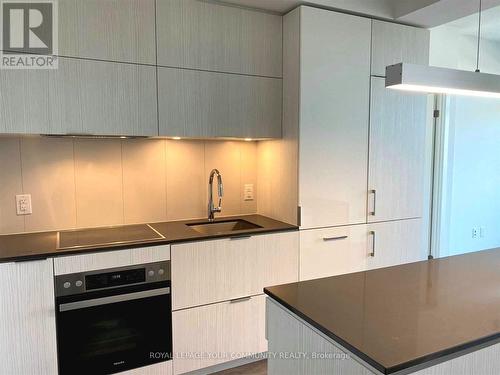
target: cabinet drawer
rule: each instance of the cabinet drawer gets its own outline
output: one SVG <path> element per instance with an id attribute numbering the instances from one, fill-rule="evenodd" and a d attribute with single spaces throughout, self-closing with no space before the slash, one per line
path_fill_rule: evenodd
<path id="1" fill-rule="evenodd" d="M 371 75 L 385 76 L 385 70 L 386 66 L 403 62 L 417 64 L 428 65 L 429 59 L 430 32 L 425 29 L 376 20 L 372 20 L 372 62 Z"/>
<path id="2" fill-rule="evenodd" d="M 378 223 L 368 225 L 368 230 L 371 235 L 368 244 L 369 252 L 373 252 L 373 256 L 369 257 L 367 264 L 367 269 L 372 269 L 425 260 L 427 259 L 428 251 L 423 240 L 425 235 L 422 219 L 414 219 L 410 220 L 406 220 Z"/>
<path id="3" fill-rule="evenodd" d="M 173 363 L 174 373 L 178 374 L 214 365 L 258 353 L 265 352 L 267 348 L 267 341 L 265 337 L 265 295 L 259 295 L 246 300 L 227 302 L 172 312 L 174 358 Z"/>
<path id="4" fill-rule="evenodd" d="M 117 375 L 171 375 L 173 370 L 172 367 L 172 361 L 163 362 L 126 371 L 118 373 Z"/>
<path id="5" fill-rule="evenodd" d="M 64 256 L 54 258 L 54 274 L 59 275 L 90 271 L 109 268 L 121 267 L 170 260 L 170 245 L 162 245 L 164 246 L 147 247 L 114 251 L 102 252 L 87 254 Z"/>
<path id="6" fill-rule="evenodd" d="M 236 298 L 261 294 L 264 287 L 297 281 L 298 275 L 298 232 L 286 232 L 266 235 L 181 244 L 172 246 L 172 304 L 174 310 L 200 305 L 224 301 Z"/>
<path id="7" fill-rule="evenodd" d="M 369 256 L 367 248 L 367 230 L 365 225 L 359 225 L 355 226 L 351 226 L 323 229 L 309 230 L 300 232 L 300 281 L 343 274 L 360 271 L 364 270 Z"/>

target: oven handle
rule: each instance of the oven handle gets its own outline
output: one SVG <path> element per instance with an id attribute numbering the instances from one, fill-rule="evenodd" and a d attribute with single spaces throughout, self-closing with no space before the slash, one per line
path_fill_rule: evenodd
<path id="1" fill-rule="evenodd" d="M 59 305 L 59 311 L 62 312 L 103 305 L 132 300 L 144 298 L 157 296 L 170 294 L 170 287 L 164 287 L 166 288 L 161 288 L 125 294 L 115 295 L 112 296 L 80 301 L 72 302 Z"/>

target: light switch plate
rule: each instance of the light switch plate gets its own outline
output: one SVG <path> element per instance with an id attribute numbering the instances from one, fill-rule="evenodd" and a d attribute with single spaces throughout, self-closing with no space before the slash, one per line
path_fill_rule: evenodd
<path id="1" fill-rule="evenodd" d="M 16 207 L 17 215 L 28 215 L 32 214 L 31 194 L 23 194 L 21 195 L 16 195 Z"/>
<path id="2" fill-rule="evenodd" d="M 254 200 L 254 185 L 252 184 L 245 184 L 244 187 L 244 200 L 246 201 L 250 201 Z"/>

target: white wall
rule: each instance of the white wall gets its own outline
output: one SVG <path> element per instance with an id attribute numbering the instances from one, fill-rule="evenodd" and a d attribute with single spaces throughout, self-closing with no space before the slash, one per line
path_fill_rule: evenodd
<path id="1" fill-rule="evenodd" d="M 446 199 L 442 203 L 443 211 L 440 256 L 452 255 L 496 247 L 500 247 L 500 100 L 468 97 L 449 97 L 447 101 L 446 122 L 448 130 L 446 163 L 448 167 L 445 176 L 447 190 L 444 195 Z M 444 26 L 431 31 L 431 46 L 430 61 L 431 65 L 469 70 L 474 70 L 476 62 L 476 39 L 469 36 L 460 36 L 457 29 Z M 500 74 L 500 43 L 492 41 L 482 40 L 480 68 L 482 72 Z M 472 238 L 472 228 L 482 229 L 482 237 Z"/>
<path id="2" fill-rule="evenodd" d="M 431 30 L 430 47 L 430 65 L 444 67 L 473 71 L 476 69 L 477 42 L 477 38 L 470 36 L 461 35 L 460 30 L 454 27 L 444 25 Z M 500 41 L 481 40 L 480 57 L 480 70 L 485 73 L 500 74 Z"/>
<path id="3" fill-rule="evenodd" d="M 491 248 L 500 247 L 500 100 L 494 99 L 455 97 L 450 100 L 449 105 L 451 136 L 450 140 L 453 144 L 453 149 L 450 154 L 451 162 L 450 185 L 451 191 L 449 205 L 448 251 L 449 255 Z M 482 236 L 472 239 L 472 228 L 482 229 Z"/>

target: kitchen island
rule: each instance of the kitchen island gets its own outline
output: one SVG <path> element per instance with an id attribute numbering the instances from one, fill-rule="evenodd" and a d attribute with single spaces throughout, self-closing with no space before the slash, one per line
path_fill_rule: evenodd
<path id="1" fill-rule="evenodd" d="M 269 374 L 406 374 L 413 373 L 421 375 L 500 374 L 500 248 L 485 251 L 333 277 L 300 282 L 266 288 L 265 292 L 269 297 L 267 303 L 267 337 L 269 341 Z"/>

